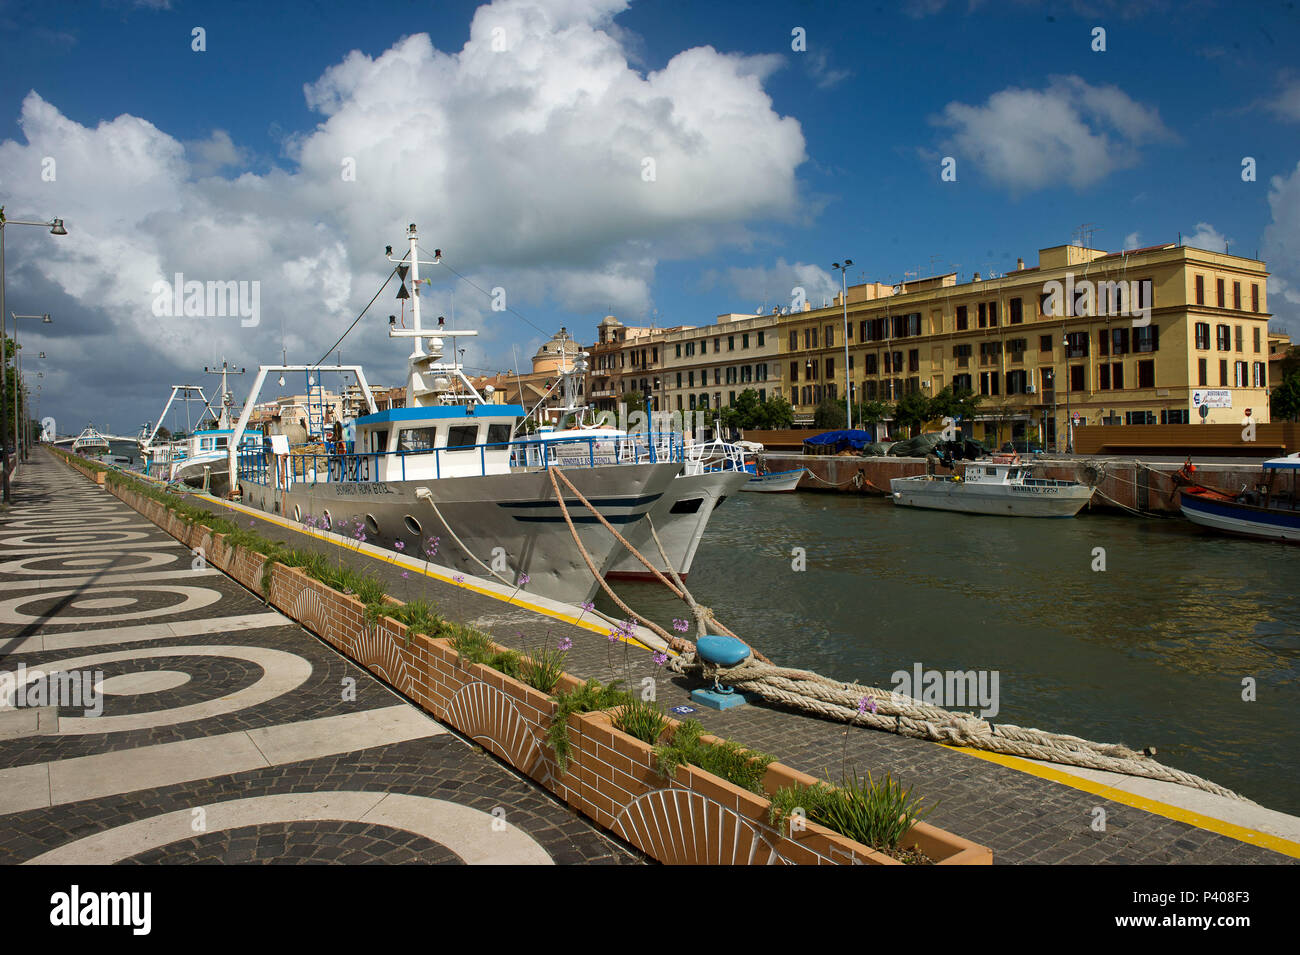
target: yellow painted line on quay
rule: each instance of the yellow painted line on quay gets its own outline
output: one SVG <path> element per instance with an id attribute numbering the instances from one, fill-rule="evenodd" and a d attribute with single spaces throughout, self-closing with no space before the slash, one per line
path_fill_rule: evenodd
<path id="1" fill-rule="evenodd" d="M 452 575 L 435 570 L 425 562 L 366 544 L 358 542 L 355 549 L 340 539 L 340 535 L 311 528 L 239 503 L 222 500 L 213 496 L 195 495 L 201 499 L 276 525 L 282 528 L 358 553 L 363 553 L 372 559 L 403 568 L 508 604 L 521 607 L 550 618 L 608 637 L 610 632 L 610 624 L 583 619 L 585 612 L 576 616 L 523 599 L 517 594 L 507 598 L 498 593 L 471 583 L 462 577 L 462 581 L 457 582 Z M 642 649 L 654 650 L 633 638 L 627 638 L 620 635 L 617 640 Z"/>
<path id="2" fill-rule="evenodd" d="M 1136 794 L 1012 755 L 995 753 L 964 747 L 942 744 L 946 748 L 1077 789 L 1132 807 L 1295 858 L 1300 858 L 1300 843 Z"/>

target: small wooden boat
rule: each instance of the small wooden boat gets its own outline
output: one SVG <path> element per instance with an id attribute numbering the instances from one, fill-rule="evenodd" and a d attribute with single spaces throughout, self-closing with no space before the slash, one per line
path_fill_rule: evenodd
<path id="1" fill-rule="evenodd" d="M 1243 486 L 1235 495 L 1194 482 L 1191 476 L 1195 469 L 1189 462 L 1174 476 L 1180 492 L 1180 510 L 1187 519 L 1197 524 L 1220 532 L 1243 536 L 1300 543 L 1300 500 L 1297 496 L 1297 474 L 1300 470 L 1300 451 L 1285 457 L 1267 460 L 1262 463 L 1261 481 L 1253 487 Z"/>

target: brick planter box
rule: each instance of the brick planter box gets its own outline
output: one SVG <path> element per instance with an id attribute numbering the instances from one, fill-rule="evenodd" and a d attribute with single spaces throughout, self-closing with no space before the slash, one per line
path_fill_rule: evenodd
<path id="1" fill-rule="evenodd" d="M 661 776 L 655 768 L 652 747 L 614 728 L 609 712 L 572 716 L 570 731 L 574 753 L 570 768 L 575 796 L 569 803 L 615 834 L 662 862 L 678 864 L 851 864 L 902 865 L 899 861 L 810 821 L 799 832 L 777 832 L 768 822 L 771 801 L 693 766 L 681 766 L 670 780 Z M 991 850 L 920 821 L 906 837 L 906 844 L 916 844 L 940 865 L 992 864 Z M 798 783 L 810 786 L 818 780 L 779 763 L 772 763 L 764 779 L 764 789 L 770 796 L 780 787 Z M 704 735 L 702 741 L 716 744 L 718 738 Z"/>
<path id="2" fill-rule="evenodd" d="M 561 774 L 546 739 L 558 703 L 550 696 L 484 665 L 463 663 L 447 639 L 409 634 L 405 625 L 386 617 L 367 625 L 363 603 L 278 562 L 272 567 L 267 591 L 262 590 L 266 556 L 229 543 L 205 525 L 189 526 L 161 502 L 116 483 L 108 490 L 192 549 L 202 547 L 205 559 L 432 714 L 526 774 L 603 827 L 661 862 L 688 864 L 902 864 L 893 859 L 809 821 L 800 832 L 779 832 L 768 824 L 769 798 L 749 792 L 694 766 L 680 767 L 670 781 L 658 775 L 650 746 L 613 728 L 609 711 L 569 716 L 570 759 L 567 773 Z M 991 864 L 991 850 L 920 821 L 907 837 L 940 865 Z M 767 795 L 793 782 L 811 786 L 817 779 L 775 762 L 763 778 Z M 556 688 L 557 693 L 578 689 L 584 682 L 565 673 Z"/>

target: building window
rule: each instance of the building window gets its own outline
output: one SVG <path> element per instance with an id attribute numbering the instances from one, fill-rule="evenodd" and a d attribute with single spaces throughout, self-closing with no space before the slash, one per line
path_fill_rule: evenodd
<path id="1" fill-rule="evenodd" d="M 826 326 L 825 331 L 825 347 L 834 347 L 834 326 Z"/>
<path id="2" fill-rule="evenodd" d="M 1087 357 L 1089 353 L 1088 347 L 1089 337 L 1086 331 L 1084 332 L 1071 332 L 1067 334 L 1066 353 L 1066 358 L 1076 358 Z"/>
<path id="3" fill-rule="evenodd" d="M 970 344 L 953 345 L 953 354 L 958 367 L 968 367 L 972 349 Z"/>
<path id="4" fill-rule="evenodd" d="M 1023 303 L 1021 298 L 1017 297 L 1011 299 L 1009 304 L 1010 314 L 1009 320 L 1010 324 L 1019 324 L 1023 322 Z"/>
<path id="5" fill-rule="evenodd" d="M 825 378 L 829 381 L 834 380 L 835 372 L 834 357 L 829 357 L 825 359 Z"/>
<path id="6" fill-rule="evenodd" d="M 721 368 L 714 368 L 714 384 L 716 385 L 721 384 Z"/>
<path id="7" fill-rule="evenodd" d="M 1113 389 L 1121 391 L 1124 387 L 1124 366 L 1122 362 L 1116 362 L 1111 365 L 1111 384 Z"/>
<path id="8" fill-rule="evenodd" d="M 727 339 L 728 341 L 728 351 L 735 351 L 735 339 L 734 335 L 729 335 Z"/>
<path id="9" fill-rule="evenodd" d="M 692 370 L 688 372 L 688 386 L 693 388 L 695 383 L 695 378 L 694 371 Z"/>
<path id="10" fill-rule="evenodd" d="M 1266 387 L 1266 376 L 1265 372 L 1266 366 L 1264 362 L 1253 362 L 1253 374 L 1252 383 L 1254 387 L 1261 388 Z"/>
<path id="11" fill-rule="evenodd" d="M 1209 337 L 1209 324 L 1204 322 L 1197 322 L 1195 325 L 1195 348 L 1203 350 L 1208 350 L 1210 346 Z"/>
<path id="12" fill-rule="evenodd" d="M 703 339 L 699 342 L 700 348 L 700 354 L 707 354 L 707 339 Z"/>
<path id="13" fill-rule="evenodd" d="M 977 304 L 978 318 L 978 328 L 987 328 L 987 305 L 983 301 Z"/>
<path id="14" fill-rule="evenodd" d="M 954 393 L 967 393 L 972 392 L 972 376 L 969 374 L 959 374 L 953 376 L 952 382 Z"/>
<path id="15" fill-rule="evenodd" d="M 1231 350 L 1231 327 L 1225 324 L 1216 325 L 1217 350 L 1222 351 L 1226 351 Z"/>
<path id="16" fill-rule="evenodd" d="M 956 331 L 963 331 L 968 329 L 968 311 L 965 305 L 956 306 Z"/>
<path id="17" fill-rule="evenodd" d="M 1243 344 L 1243 326 L 1239 325 L 1235 325 L 1235 351 L 1240 352 L 1244 351 Z"/>
<path id="18" fill-rule="evenodd" d="M 989 303 L 989 327 L 997 327 L 999 324 L 999 301 L 993 301 Z"/>
<path id="19" fill-rule="evenodd" d="M 1133 350 L 1138 353 L 1150 353 L 1158 351 L 1158 325 L 1149 325 L 1144 327 L 1137 327 L 1133 329 Z M 1127 328 L 1116 331 L 1127 331 Z"/>
<path id="20" fill-rule="evenodd" d="M 1225 281 L 1222 279 L 1217 279 L 1216 284 L 1217 304 L 1219 308 L 1225 307 L 1226 303 L 1225 290 Z"/>
<path id="21" fill-rule="evenodd" d="M 1132 411 L 1125 414 L 1125 424 L 1136 425 L 1155 424 L 1156 418 L 1153 412 L 1145 411 Z"/>
<path id="22" fill-rule="evenodd" d="M 742 349 L 748 349 L 749 345 L 749 333 L 742 333 Z"/>
<path id="23" fill-rule="evenodd" d="M 793 360 L 790 364 L 790 379 L 792 383 L 798 381 L 799 362 Z"/>
<path id="24" fill-rule="evenodd" d="M 765 346 L 765 335 L 764 331 L 758 331 L 757 336 L 757 346 L 761 348 Z M 851 325 L 850 328 L 851 331 Z"/>
<path id="25" fill-rule="evenodd" d="M 1252 283 L 1251 290 L 1251 295 L 1252 311 L 1256 312 L 1260 312 L 1259 299 L 1259 285 L 1256 283 Z"/>
<path id="26" fill-rule="evenodd" d="M 1006 393 L 1009 395 L 1021 394 L 1026 393 L 1028 381 L 1027 376 L 1027 372 L 1023 370 L 1015 370 L 1007 373 Z"/>
<path id="27" fill-rule="evenodd" d="M 1041 335 L 1039 349 L 1040 353 L 1051 353 L 1053 350 L 1053 336 L 1049 335 Z"/>
<path id="28" fill-rule="evenodd" d="M 1219 360 L 1219 387 L 1228 387 L 1228 365 L 1227 360 Z"/>
<path id="29" fill-rule="evenodd" d="M 1233 284 L 1233 308 L 1240 311 L 1242 304 L 1241 283 L 1236 281 Z"/>
<path id="30" fill-rule="evenodd" d="M 1138 361 L 1137 366 L 1138 377 L 1137 388 L 1155 388 L 1155 362 L 1151 359 Z"/>
<path id="31" fill-rule="evenodd" d="M 1195 278 L 1195 301 L 1197 305 L 1204 305 L 1204 275 L 1197 275 Z"/>
<path id="32" fill-rule="evenodd" d="M 709 407 L 709 397 L 707 393 L 704 393 L 699 396 L 698 408 L 702 410 L 707 410 Z"/>
<path id="33" fill-rule="evenodd" d="M 876 354 L 867 354 L 865 357 L 865 373 L 868 375 L 874 375 L 878 374 L 878 359 Z"/>
<path id="34" fill-rule="evenodd" d="M 919 349 L 910 349 L 908 353 L 908 368 L 909 372 L 919 372 Z"/>
<path id="35" fill-rule="evenodd" d="M 980 375 L 980 395 L 999 395 L 999 381 L 1000 377 L 997 372 L 982 372 Z"/>
<path id="36" fill-rule="evenodd" d="M 1098 366 L 1098 390 L 1110 390 L 1110 365 L 1103 363 Z"/>
<path id="37" fill-rule="evenodd" d="M 1202 387 L 1206 387 L 1208 383 L 1207 359 L 1201 357 L 1198 361 L 1198 386 Z"/>
<path id="38" fill-rule="evenodd" d="M 1085 380 L 1086 366 L 1069 366 L 1069 391 L 1084 391 L 1086 383 Z"/>
<path id="39" fill-rule="evenodd" d="M 797 330 L 791 330 L 789 333 L 789 350 L 794 351 L 798 349 L 798 334 Z"/>
<path id="40" fill-rule="evenodd" d="M 691 411 L 696 410 L 696 397 L 693 393 L 689 397 L 689 407 Z"/>
<path id="41" fill-rule="evenodd" d="M 680 371 L 676 373 L 676 387 L 680 389 L 682 386 L 683 381 L 682 377 L 682 373 Z"/>

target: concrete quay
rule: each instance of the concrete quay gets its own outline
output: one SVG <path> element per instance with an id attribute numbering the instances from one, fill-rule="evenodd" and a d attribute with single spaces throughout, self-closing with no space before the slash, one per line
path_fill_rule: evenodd
<path id="1" fill-rule="evenodd" d="M 40 449 L 23 469 L 10 507 L 0 514 L 0 766 L 0 861 L 7 864 L 310 863 L 637 864 L 641 859 L 535 785 L 450 731 L 224 574 L 197 564 L 187 548 L 103 489 Z"/>
<path id="2" fill-rule="evenodd" d="M 1177 786 L 956 749 L 834 723 L 757 703 L 721 713 L 693 706 L 688 695 L 695 685 L 655 665 L 644 647 L 608 641 L 609 623 L 598 616 L 489 581 L 471 578 L 456 584 L 450 571 L 228 502 L 196 497 L 203 506 L 291 546 L 315 549 L 384 580 L 390 594 L 401 599 L 423 595 L 446 617 L 489 631 L 497 642 L 525 652 L 566 637 L 574 642 L 565 669 L 577 678 L 623 679 L 636 686 L 646 676 L 655 681 L 659 700 L 668 708 L 693 707 L 693 712 L 672 714 L 700 719 L 709 731 L 774 755 L 792 767 L 835 782 L 843 768 L 892 774 L 936 806 L 927 821 L 993 849 L 995 863 L 1224 863 L 1231 864 L 1288 863 L 1300 857 L 1300 819 L 1250 803 L 1227 800 Z M 1104 817 L 1105 829 L 1093 828 Z"/>

